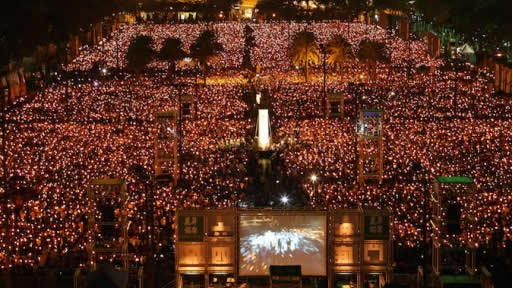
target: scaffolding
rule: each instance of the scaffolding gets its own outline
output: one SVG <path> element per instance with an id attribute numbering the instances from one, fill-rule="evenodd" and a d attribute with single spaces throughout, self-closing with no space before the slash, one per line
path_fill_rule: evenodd
<path id="1" fill-rule="evenodd" d="M 476 189 L 475 184 L 471 178 L 464 176 L 438 176 L 433 179 L 433 184 L 431 197 L 432 213 L 432 217 L 431 222 L 433 235 L 432 244 L 432 260 L 433 272 L 438 278 L 442 275 L 452 275 L 465 273 L 472 275 L 477 271 L 476 259 L 476 250 L 478 246 L 476 236 Z M 454 241 L 458 242 L 460 240 L 467 240 L 464 248 L 458 248 L 458 244 L 453 244 Z"/>
<path id="2" fill-rule="evenodd" d="M 361 186 L 366 180 L 378 180 L 381 184 L 383 177 L 383 131 L 382 127 L 384 111 L 376 109 L 363 109 L 359 111 L 359 117 L 357 121 L 357 154 L 358 160 L 357 164 L 358 174 L 358 182 Z"/>
<path id="3" fill-rule="evenodd" d="M 196 117 L 197 107 L 197 102 L 196 98 L 192 95 L 182 95 L 180 99 L 180 115 L 181 119 L 193 119 Z"/>
<path id="4" fill-rule="evenodd" d="M 339 94 L 331 93 L 327 95 L 326 105 L 325 110 L 326 108 L 325 114 L 327 118 L 334 117 L 338 117 L 343 118 L 344 116 L 344 94 Z"/>
<path id="5" fill-rule="evenodd" d="M 128 200 L 127 188 L 125 182 L 120 179 L 105 178 L 103 179 L 94 179 L 90 180 L 88 188 L 88 204 L 89 208 L 88 213 L 88 247 L 87 249 L 90 271 L 95 271 L 97 261 L 102 259 L 106 256 L 110 256 L 111 261 L 117 260 L 121 261 L 123 272 L 128 270 Z"/>
<path id="6" fill-rule="evenodd" d="M 157 128 L 157 131 L 155 135 L 154 146 L 154 178 L 157 183 L 164 183 L 176 185 L 179 177 L 178 156 L 178 150 L 177 152 L 178 142 L 177 123 L 178 119 L 176 111 L 172 110 L 173 111 L 161 111 L 155 113 L 155 120 Z"/>

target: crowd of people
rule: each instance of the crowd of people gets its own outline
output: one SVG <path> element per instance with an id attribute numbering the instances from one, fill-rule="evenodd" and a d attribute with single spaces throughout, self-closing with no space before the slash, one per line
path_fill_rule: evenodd
<path id="1" fill-rule="evenodd" d="M 85 46 L 81 48 L 81 53 L 72 63 L 65 67 L 66 70 L 90 70 L 95 63 L 100 63 L 102 67 L 113 68 L 122 68 L 126 66 L 126 54 L 130 43 L 137 35 L 150 35 L 154 40 L 154 49 L 158 51 L 166 38 L 177 38 L 181 40 L 186 53 L 202 31 L 209 29 L 215 32 L 223 49 L 217 58 L 217 62 L 210 64 L 214 70 L 223 70 L 227 68 L 238 68 L 242 63 L 244 54 L 245 42 L 245 26 L 248 25 L 254 40 L 254 46 L 251 50 L 251 60 L 253 65 L 272 71 L 288 71 L 292 66 L 289 59 L 289 46 L 295 34 L 303 30 L 313 31 L 319 44 L 326 44 L 336 35 L 341 35 L 352 45 L 355 55 L 361 40 L 368 39 L 384 43 L 392 61 L 397 65 L 423 65 L 428 66 L 437 65 L 441 62 L 430 58 L 427 53 L 425 43 L 420 40 L 404 41 L 398 37 L 377 26 L 358 23 L 346 23 L 338 21 L 328 21 L 311 23 L 281 22 L 257 24 L 256 23 L 248 24 L 231 22 L 221 23 L 189 24 L 136 24 L 123 26 L 115 32 L 98 46 L 90 47 Z M 163 69 L 167 67 L 165 63 L 156 60 L 149 66 Z"/>
<path id="2" fill-rule="evenodd" d="M 3 258 L 8 250 L 8 235 L 17 236 L 14 241 L 16 258 L 13 264 L 27 266 L 42 265 L 41 256 L 53 250 L 63 255 L 67 252 L 84 250 L 84 236 L 87 225 L 84 218 L 88 209 L 87 191 L 89 179 L 111 177 L 124 179 L 128 184 L 137 184 L 137 173 L 134 166 L 142 166 L 147 173 L 153 173 L 153 153 L 156 131 L 154 112 L 178 109 L 179 94 L 194 96 L 196 103 L 193 107 L 190 118 L 184 118 L 181 124 L 183 130 L 181 162 L 181 183 L 177 190 L 162 188 L 156 192 L 155 203 L 157 226 L 169 227 L 172 222 L 171 211 L 180 205 L 203 206 L 232 206 L 235 200 L 232 195 L 244 189 L 244 166 L 239 166 L 247 160 L 246 153 L 239 149 L 219 149 L 220 143 L 244 139 L 250 126 L 250 121 L 242 117 L 247 108 L 241 97 L 242 86 L 217 86 L 199 87 L 192 85 L 181 87 L 167 85 L 166 74 L 143 78 L 129 76 L 111 79 L 80 81 L 69 80 L 58 82 L 36 95 L 34 99 L 22 106 L 9 112 L 7 135 L 7 165 L 9 178 L 22 178 L 21 188 L 29 188 L 32 193 L 30 199 L 21 206 L 11 206 L 12 220 L 9 234 L 3 234 Z M 133 227 L 129 230 L 131 243 L 136 244 L 144 240 L 145 229 L 141 225 L 145 210 L 144 191 L 134 187 L 130 198 L 128 215 Z M 6 224 L 9 214 L 3 213 L 2 224 Z"/>
<path id="3" fill-rule="evenodd" d="M 146 237 L 148 226 L 152 226 L 159 240 L 172 239 L 173 210 L 177 207 L 230 207 L 243 200 L 248 184 L 247 164 L 255 133 L 255 123 L 245 98 L 246 82 L 234 73 L 243 60 L 244 24 L 221 23 L 213 25 L 225 50 L 215 65 L 214 77 L 229 76 L 240 80 L 221 83 L 209 81 L 206 86 L 199 85 L 195 76 L 177 76 L 171 83 L 164 73 L 153 71 L 141 76 L 121 73 L 113 76 L 65 77 L 14 107 L 7 113 L 6 156 L 7 175 L 13 192 L 24 192 L 22 200 L 9 200 L 8 207 L 0 211 L 0 266 L 7 267 L 8 253 L 12 258 L 9 266 L 32 268 L 47 266 L 69 255 L 78 254 L 78 264 L 85 265 L 89 181 L 94 178 L 113 177 L 125 180 L 129 185 L 128 207 L 130 250 L 135 261 L 140 261 L 143 254 L 140 248 Z M 285 174 L 299 178 L 312 206 L 318 208 L 368 206 L 393 208 L 393 236 L 399 246 L 420 246 L 423 241 L 423 230 L 431 231 L 425 217 L 431 215 L 428 199 L 432 176 L 441 175 L 467 175 L 474 179 L 478 189 L 473 202 L 465 202 L 478 215 L 476 236 L 481 244 L 490 242 L 492 234 L 502 226 L 507 240 L 511 237 L 511 98 L 494 92 L 489 84 L 492 76 L 488 71 L 469 66 L 457 69 L 448 62 L 429 58 L 421 41 L 405 42 L 378 27 L 354 23 L 327 22 L 309 24 L 321 42 L 327 42 L 335 33 L 343 34 L 355 48 L 361 39 L 368 38 L 384 41 L 392 54 L 392 64 L 378 66 L 378 78 L 373 80 L 356 77 L 366 69 L 356 61 L 348 62 L 341 75 L 330 67 L 326 91 L 320 78 L 308 83 L 290 81 L 285 74 L 294 73 L 286 54 L 290 36 L 308 25 L 295 23 L 251 24 L 257 45 L 252 51 L 252 62 L 263 67 L 258 88 L 269 90 L 272 106 L 271 122 L 274 143 L 287 143 L 278 150 L 285 163 Z M 178 123 L 180 179 L 177 187 L 160 187 L 154 192 L 152 208 L 155 214 L 153 224 L 146 224 L 148 189 L 139 184 L 137 166 L 152 175 L 156 129 L 154 113 L 178 108 L 184 94 L 195 98 L 191 115 Z M 98 47 L 83 48 L 80 56 L 65 69 L 71 71 L 89 70 L 100 61 L 103 67 L 125 66 L 124 54 L 131 39 L 140 34 L 152 34 L 157 48 L 167 36 L 182 39 L 186 50 L 207 24 L 139 24 L 122 27 Z M 381 185 L 356 186 L 355 159 L 355 111 L 368 107 L 384 109 L 384 179 Z M 345 97 L 344 117 L 337 119 L 326 118 L 323 104 L 325 93 L 340 93 Z M 450 245 L 462 244 L 469 236 L 446 236 Z M 417 68 L 422 64 L 435 67 L 432 72 Z M 314 183 L 311 179 L 311 173 L 319 177 Z"/>
<path id="4" fill-rule="evenodd" d="M 476 197 L 464 202 L 466 212 L 478 210 L 476 224 L 479 229 L 472 236 L 485 245 L 491 241 L 492 233 L 499 229 L 496 224 L 500 223 L 508 239 L 511 239 L 511 147 L 511 99 L 507 96 L 491 93 L 488 80 L 490 76 L 486 71 L 473 71 L 469 69 L 457 72 L 440 67 L 433 73 L 415 72 L 409 81 L 406 73 L 394 73 L 384 70 L 377 81 L 358 85 L 328 83 L 327 91 L 345 95 L 345 116 L 342 120 L 324 118 L 323 87 L 319 83 L 308 85 L 289 84 L 273 95 L 277 103 L 288 104 L 276 108 L 278 117 L 276 131 L 278 138 L 293 139 L 294 143 L 283 152 L 289 174 L 301 176 L 313 207 L 344 207 L 367 206 L 389 207 L 393 208 L 395 240 L 406 246 L 416 246 L 422 242 L 422 230 L 431 228 L 424 215 L 430 214 L 429 196 L 433 177 L 440 175 L 465 175 L 473 178 L 477 186 Z M 356 152 L 354 117 L 358 98 L 358 108 L 376 108 L 384 110 L 383 130 L 384 146 L 384 179 L 381 185 L 365 185 L 359 189 L 356 184 L 355 156 Z M 470 236 L 455 236 L 446 237 L 448 245 L 465 244 Z M 313 173 L 320 179 L 313 183 L 310 177 Z"/>

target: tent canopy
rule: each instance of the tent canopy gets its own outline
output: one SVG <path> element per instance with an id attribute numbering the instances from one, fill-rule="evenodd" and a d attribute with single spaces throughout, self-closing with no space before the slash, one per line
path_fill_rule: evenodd
<path id="1" fill-rule="evenodd" d="M 464 45 L 458 48 L 458 51 L 463 54 L 474 54 L 475 52 L 470 45 L 466 44 L 464 44 Z"/>

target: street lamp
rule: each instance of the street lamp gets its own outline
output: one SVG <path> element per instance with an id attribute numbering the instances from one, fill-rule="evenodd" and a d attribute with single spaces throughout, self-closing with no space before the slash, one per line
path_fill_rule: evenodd
<path id="1" fill-rule="evenodd" d="M 365 76 L 363 72 L 360 76 L 360 78 L 361 82 L 356 85 L 353 84 L 353 94 L 355 98 L 355 136 L 354 143 L 355 165 L 355 177 L 357 178 L 359 173 L 358 172 L 358 139 L 359 121 L 360 99 L 360 91 L 363 86 L 363 81 L 365 80 Z M 366 97 L 362 97 L 362 102 L 365 98 Z M 358 181 L 356 183 L 358 186 Z"/>
<path id="2" fill-rule="evenodd" d="M 328 101 L 326 99 L 326 60 L 327 52 L 326 54 L 327 45 L 323 43 L 321 43 L 320 46 L 323 56 L 323 93 L 324 101 Z"/>
<path id="3" fill-rule="evenodd" d="M 287 205 L 289 201 L 289 199 L 287 195 L 283 195 L 280 200 L 283 205 Z"/>
<path id="4" fill-rule="evenodd" d="M 312 183 L 314 192 L 312 196 L 316 195 L 317 194 L 319 190 L 318 181 L 319 179 L 317 175 L 316 174 L 312 174 L 310 177 L 310 179 Z"/>

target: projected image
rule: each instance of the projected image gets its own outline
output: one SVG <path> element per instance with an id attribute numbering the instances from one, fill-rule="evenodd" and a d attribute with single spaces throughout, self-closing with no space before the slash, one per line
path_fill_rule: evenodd
<path id="1" fill-rule="evenodd" d="M 325 262 L 326 258 L 325 239 L 326 226 L 325 216 L 241 216 L 240 221 L 240 258 L 239 265 L 240 275 L 268 275 L 270 265 L 302 265 L 302 275 L 326 275 Z"/>

